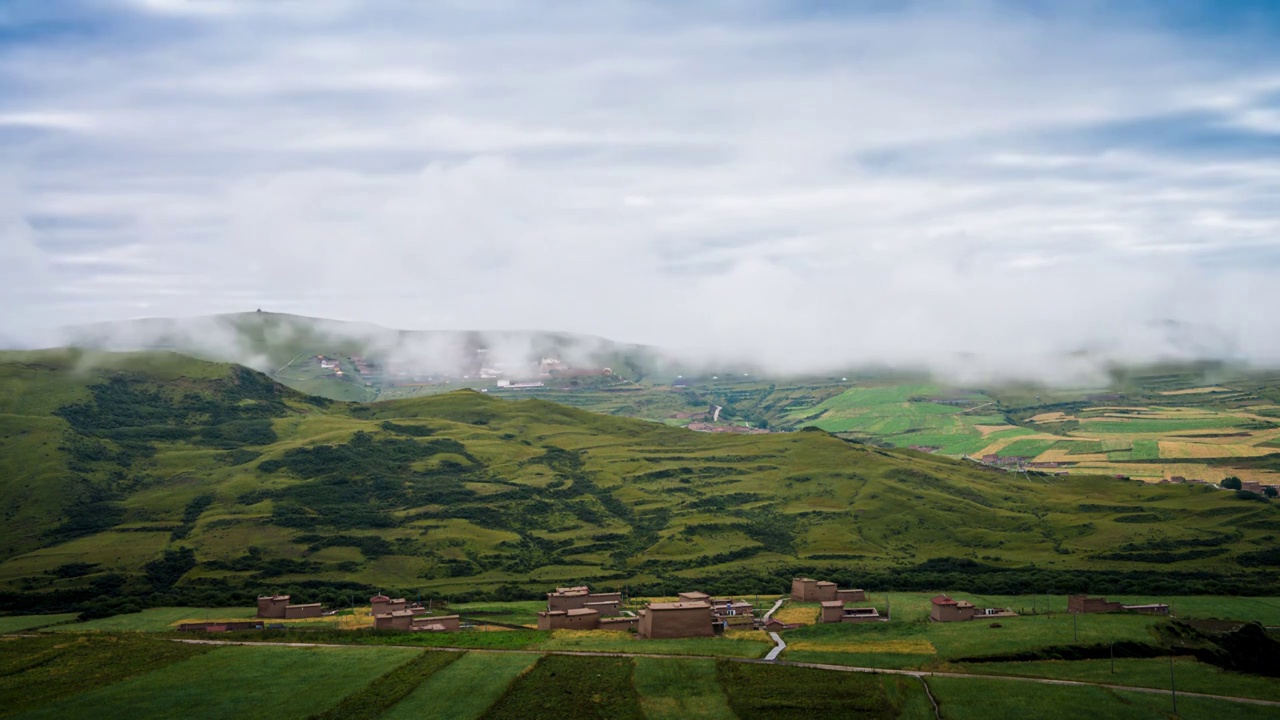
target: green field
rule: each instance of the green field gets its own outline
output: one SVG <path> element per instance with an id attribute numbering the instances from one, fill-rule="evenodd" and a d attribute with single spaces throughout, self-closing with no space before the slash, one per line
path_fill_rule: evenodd
<path id="1" fill-rule="evenodd" d="M 227 647 L 216 649 L 106 687 L 75 695 L 23 715 L 30 718 L 88 717 L 114 714 L 110 708 L 127 709 L 130 718 L 302 718 L 324 711 L 420 651 L 386 648 L 307 649 L 270 647 Z"/>
<path id="2" fill-rule="evenodd" d="M 730 707 L 724 691 L 717 681 L 715 660 L 664 660 L 637 658 L 635 662 L 634 681 L 645 717 L 649 720 L 677 720 L 694 717 L 712 720 L 732 720 L 736 717 Z"/>
<path id="3" fill-rule="evenodd" d="M 36 629 L 73 621 L 77 618 L 78 613 L 68 613 L 66 614 L 11 616 L 0 616 L 0 634 L 10 633 Z"/>
<path id="4" fill-rule="evenodd" d="M 443 669 L 434 673 L 413 692 L 384 716 L 388 720 L 416 720 L 425 716 L 441 720 L 476 720 L 506 692 L 514 680 L 534 664 L 536 656 L 525 654 L 500 654 L 472 652 L 466 654 Z"/>

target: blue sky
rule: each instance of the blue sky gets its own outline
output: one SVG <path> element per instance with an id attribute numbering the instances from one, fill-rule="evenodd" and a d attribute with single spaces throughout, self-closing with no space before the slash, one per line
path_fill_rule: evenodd
<path id="1" fill-rule="evenodd" d="M 1275 315 L 1280 231 L 1280 2 L 912 2 L 819 3 L 443 2 L 324 0 L 9 0 L 0 4 L 0 303 L 0 337 L 32 343 L 46 328 L 83 321 L 267 309 L 417 328 L 565 329 L 710 353 L 748 353 L 787 369 L 866 360 L 931 364 L 961 374 L 1071 374 L 1060 357 L 1077 349 L 1124 360 L 1216 354 L 1263 363 L 1280 361 Z"/>

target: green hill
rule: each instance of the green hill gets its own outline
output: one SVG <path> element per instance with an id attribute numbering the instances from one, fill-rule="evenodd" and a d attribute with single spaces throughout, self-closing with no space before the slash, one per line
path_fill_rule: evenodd
<path id="1" fill-rule="evenodd" d="M 983 583 L 989 593 L 1099 584 L 1143 590 L 1275 589 L 1273 540 L 1280 524 L 1275 505 L 1204 487 L 1155 486 L 1103 477 L 1005 474 L 937 456 L 858 445 L 818 430 L 768 435 L 709 434 L 588 412 L 536 399 L 508 403 L 470 390 L 395 402 L 347 404 L 299 394 L 241 366 L 205 362 L 170 353 L 122 354 L 50 351 L 0 354 L 0 599 L 12 606 L 107 593 L 155 605 L 177 595 L 214 605 L 221 593 L 301 586 L 414 588 L 455 597 L 479 592 L 528 593 L 571 582 L 666 591 L 696 585 L 765 591 L 794 571 L 819 571 L 870 584 L 920 587 L 935 582 Z"/>

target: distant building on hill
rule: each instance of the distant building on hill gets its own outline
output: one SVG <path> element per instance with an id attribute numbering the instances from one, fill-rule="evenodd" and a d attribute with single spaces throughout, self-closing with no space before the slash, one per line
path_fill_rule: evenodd
<path id="1" fill-rule="evenodd" d="M 257 600 L 257 617 L 262 618 L 285 619 L 294 619 L 320 617 L 322 613 L 321 603 L 299 604 L 291 604 L 291 595 L 274 595 L 272 596 L 259 596 Z"/>
<path id="2" fill-rule="evenodd" d="M 1100 597 L 1089 597 L 1085 595 L 1069 595 L 1068 600 L 1068 613 L 1077 614 L 1122 612 L 1169 615 L 1169 605 L 1160 603 L 1127 605 L 1117 602 L 1112 602 Z"/>
<path id="3" fill-rule="evenodd" d="M 1017 614 L 1008 609 L 1000 608 L 977 608 L 971 603 L 961 600 L 956 600 L 944 594 L 931 598 L 931 608 L 930 619 L 935 622 L 944 622 L 967 621 L 977 618 L 1013 617 Z"/>

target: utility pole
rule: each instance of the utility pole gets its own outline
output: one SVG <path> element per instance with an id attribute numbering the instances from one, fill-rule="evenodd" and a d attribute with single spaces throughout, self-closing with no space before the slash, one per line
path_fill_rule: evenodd
<path id="1" fill-rule="evenodd" d="M 1078 613 L 1073 613 L 1073 626 L 1074 640 L 1078 642 Z"/>
<path id="2" fill-rule="evenodd" d="M 1174 669 L 1173 656 L 1170 654 L 1169 659 L 1171 687 L 1171 693 L 1173 708 L 1173 713 L 1177 715 L 1176 696 L 1176 691 L 1174 675 Z"/>

